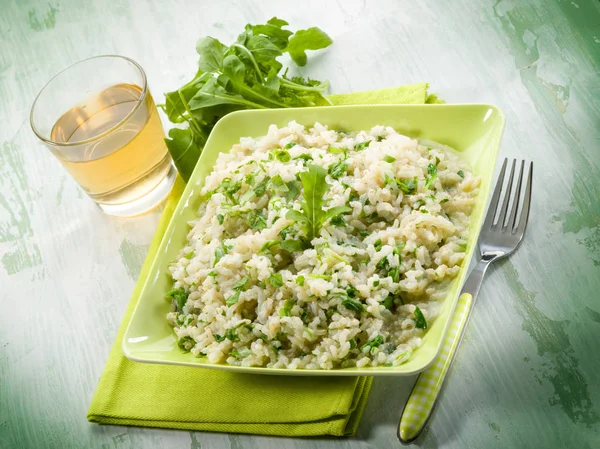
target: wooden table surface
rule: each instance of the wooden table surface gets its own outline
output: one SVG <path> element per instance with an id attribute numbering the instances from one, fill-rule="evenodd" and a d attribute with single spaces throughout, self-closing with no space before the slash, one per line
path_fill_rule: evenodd
<path id="1" fill-rule="evenodd" d="M 8 448 L 328 448 L 398 448 L 395 433 L 399 415 L 415 378 L 376 378 L 357 436 L 347 439 L 288 439 L 95 425 L 86 422 L 88 407 L 158 220 L 160 210 L 138 218 L 116 219 L 101 213 L 31 132 L 28 116 L 33 99 L 45 82 L 64 66 L 93 55 L 118 53 L 136 59 L 146 70 L 155 97 L 182 84 L 196 71 L 195 41 L 206 34 L 231 42 L 247 22 L 259 23 L 275 15 L 289 20 L 294 29 L 317 25 L 332 35 L 335 45 L 310 60 L 303 73 L 331 81 L 333 92 L 348 92 L 425 81 L 448 102 L 490 102 L 505 110 L 507 124 L 500 155 L 535 160 L 535 177 L 531 220 L 524 244 L 515 255 L 494 267 L 486 280 L 458 358 L 434 418 L 418 445 L 428 448 L 600 448 L 600 88 L 600 2 L 579 0 L 337 1 L 270 1 L 59 0 L 0 0 L 0 448 Z"/>

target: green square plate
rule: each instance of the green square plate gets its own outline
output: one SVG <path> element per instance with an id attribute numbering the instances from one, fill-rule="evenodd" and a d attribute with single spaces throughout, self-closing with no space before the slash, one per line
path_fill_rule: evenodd
<path id="1" fill-rule="evenodd" d="M 467 104 L 445 105 L 367 105 L 237 111 L 219 120 L 212 132 L 168 226 L 124 336 L 122 345 L 125 356 L 133 361 L 182 365 L 193 367 L 214 368 L 253 373 L 303 375 L 410 375 L 424 370 L 432 363 L 439 351 L 471 259 L 473 255 L 491 186 L 494 169 L 504 124 L 504 115 L 497 107 L 483 104 Z M 164 296 L 173 287 L 167 266 L 185 244 L 189 221 L 193 219 L 199 206 L 199 192 L 206 176 L 210 173 L 219 153 L 228 151 L 241 137 L 266 135 L 269 125 L 286 126 L 292 119 L 308 127 L 318 122 L 340 131 L 354 131 L 367 130 L 377 125 L 391 126 L 399 132 L 415 138 L 432 140 L 451 146 L 464 154 L 476 174 L 482 177 L 481 189 L 472 217 L 467 253 L 459 275 L 450 288 L 441 313 L 424 337 L 422 345 L 405 364 L 395 367 L 350 368 L 334 370 L 294 370 L 209 364 L 205 357 L 198 358 L 177 348 L 175 336 L 165 317 L 170 307 Z"/>

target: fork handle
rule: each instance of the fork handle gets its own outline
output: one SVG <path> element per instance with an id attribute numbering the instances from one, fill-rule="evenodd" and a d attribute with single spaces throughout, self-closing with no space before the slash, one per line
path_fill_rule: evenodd
<path id="1" fill-rule="evenodd" d="M 441 391 L 453 362 L 456 352 L 461 342 L 472 309 L 480 289 L 484 275 L 490 263 L 495 257 L 489 258 L 484 256 L 470 274 L 462 289 L 456 308 L 453 313 L 448 331 L 442 343 L 442 349 L 431 366 L 420 374 L 411 392 L 401 416 L 398 428 L 398 438 L 404 444 L 409 444 L 417 438 L 427 423 L 434 409 Z"/>

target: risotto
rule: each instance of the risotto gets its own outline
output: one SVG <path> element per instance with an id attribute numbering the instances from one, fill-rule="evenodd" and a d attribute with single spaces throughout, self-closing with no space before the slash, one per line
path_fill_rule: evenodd
<path id="1" fill-rule="evenodd" d="M 244 138 L 227 153 L 221 153 L 202 190 L 203 201 L 177 260 L 169 266 L 175 285 L 167 297 L 173 302 L 167 319 L 174 328 L 180 348 L 213 363 L 293 369 L 328 369 L 403 364 L 421 343 L 424 334 L 440 312 L 447 287 L 459 271 L 465 254 L 469 219 L 480 182 L 460 155 L 451 148 L 434 143 L 414 140 L 382 125 L 370 130 L 344 134 L 317 123 L 310 130 L 293 121 L 286 127 L 271 126 L 266 136 L 257 139 Z"/>

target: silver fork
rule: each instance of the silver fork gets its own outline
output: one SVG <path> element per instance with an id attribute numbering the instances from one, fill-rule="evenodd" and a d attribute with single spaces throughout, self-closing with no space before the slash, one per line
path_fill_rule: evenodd
<path id="1" fill-rule="evenodd" d="M 519 174 L 513 191 L 513 185 L 517 160 L 513 160 L 509 177 L 502 203 L 501 199 L 508 160 L 505 159 L 501 169 L 479 237 L 480 259 L 464 283 L 456 310 L 451 320 L 450 331 L 444 340 L 442 350 L 430 368 L 420 374 L 407 401 L 398 426 L 398 438 L 404 444 L 410 443 L 416 439 L 426 425 L 434 409 L 445 381 L 446 375 L 450 369 L 480 289 L 485 274 L 490 264 L 513 253 L 523 240 L 528 220 L 530 207 L 533 170 L 533 162 L 530 163 L 525 187 L 525 193 L 522 200 L 520 196 L 525 168 L 525 161 L 521 161 Z M 512 197 L 512 206 L 509 213 L 509 207 Z"/>

